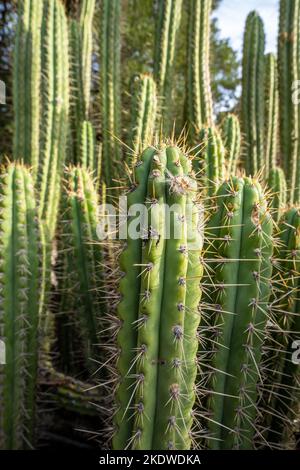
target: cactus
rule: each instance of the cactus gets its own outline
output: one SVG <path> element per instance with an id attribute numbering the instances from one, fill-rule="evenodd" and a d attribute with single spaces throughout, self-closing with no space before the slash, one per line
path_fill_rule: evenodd
<path id="1" fill-rule="evenodd" d="M 42 59 L 42 68 L 44 75 L 43 90 L 43 106 L 44 116 L 42 122 L 42 133 L 43 137 L 39 171 L 37 183 L 37 188 L 39 196 L 39 216 L 47 225 L 50 239 L 54 238 L 60 195 L 60 188 L 63 166 L 65 161 L 68 127 L 69 95 L 69 80 L 68 57 L 65 53 L 68 49 L 68 34 L 67 21 L 63 6 L 59 0 L 44 0 L 44 5 L 42 31 L 42 36 L 46 45 Z"/>
<path id="2" fill-rule="evenodd" d="M 121 160 L 121 151 L 119 143 L 121 126 L 120 119 L 121 114 L 120 107 L 120 28 L 121 3 L 119 0 L 101 0 L 101 27 L 100 50 L 100 71 L 101 77 L 100 92 L 102 128 L 102 136 L 103 144 L 102 148 L 103 164 L 103 176 L 108 190 L 115 184 L 115 180 L 120 174 L 119 167 Z"/>
<path id="3" fill-rule="evenodd" d="M 83 0 L 82 5 L 80 20 L 81 38 L 81 64 L 83 89 L 84 107 L 84 114 L 86 120 L 89 116 L 91 86 L 92 63 L 93 41 L 93 23 L 95 8 L 95 0 Z"/>
<path id="4" fill-rule="evenodd" d="M 150 75 L 144 74 L 137 77 L 137 82 L 135 91 L 133 97 L 131 130 L 128 141 L 128 146 L 132 151 L 132 163 L 135 164 L 137 157 L 142 151 L 144 147 L 150 145 L 155 126 L 157 107 L 157 99 L 156 86 L 154 80 Z"/>
<path id="5" fill-rule="evenodd" d="M 154 66 L 154 75 L 158 88 L 158 93 L 162 101 L 162 108 L 161 112 L 163 124 L 163 128 L 167 131 L 170 131 L 173 125 L 171 118 L 171 104 L 173 77 L 172 73 L 174 64 L 177 34 L 180 24 L 181 18 L 182 0 L 158 0 L 158 15 L 155 39 Z"/>
<path id="6" fill-rule="evenodd" d="M 1 175 L 1 203 L 0 222 L 1 238 L 0 249 L 1 271 L 0 335 L 4 339 L 6 347 L 6 364 L 0 368 L 0 382 L 1 386 L 0 405 L 0 448 L 13 450 L 18 449 L 33 448 L 35 441 L 36 404 L 39 339 L 38 335 L 41 283 L 40 271 L 41 267 L 41 250 L 39 228 L 37 217 L 32 179 L 27 169 L 19 164 L 10 164 L 4 174 Z"/>
<path id="7" fill-rule="evenodd" d="M 269 171 L 268 185 L 271 191 L 272 199 L 271 206 L 273 209 L 273 217 L 276 222 L 278 222 L 287 203 L 287 186 L 285 177 L 284 172 L 281 168 L 277 167 Z"/>
<path id="8" fill-rule="evenodd" d="M 186 115 L 192 142 L 203 126 L 212 126 L 213 122 L 213 109 L 209 67 L 210 59 L 210 26 L 211 0 L 203 1 L 193 0 L 189 0 L 189 18 L 188 26 L 189 30 L 188 49 L 187 80 L 187 92 Z"/>
<path id="9" fill-rule="evenodd" d="M 113 449 L 188 449 L 191 444 L 190 430 L 192 422 L 192 409 L 195 398 L 194 385 L 196 374 L 197 329 L 200 317 L 197 309 L 200 298 L 200 281 L 202 270 L 199 259 L 203 241 L 198 230 L 199 207 L 195 203 L 196 182 L 190 177 L 190 163 L 178 147 L 160 145 L 158 149 L 150 147 L 145 150 L 135 167 L 134 186 L 128 196 L 128 206 L 133 210 L 136 204 L 145 204 L 149 209 L 149 225 L 144 225 L 138 238 L 131 231 L 137 221 L 135 215 L 129 216 L 127 246 L 121 255 L 120 266 L 124 274 L 120 283 L 121 302 L 118 307 L 118 316 L 120 327 L 117 339 L 119 354 L 117 368 L 120 379 L 116 393 L 115 434 L 113 440 Z M 168 222 L 165 204 L 170 210 L 170 237 L 165 230 Z"/>
<path id="10" fill-rule="evenodd" d="M 219 131 L 214 127 L 209 128 L 203 128 L 200 134 L 200 153 L 199 157 L 195 158 L 193 162 L 193 166 L 197 176 L 199 176 L 207 195 L 211 197 L 215 195 L 219 185 L 225 177 L 225 150 Z"/>
<path id="11" fill-rule="evenodd" d="M 264 115 L 265 111 L 264 88 L 264 61 L 265 39 L 264 26 L 260 16 L 254 11 L 249 14 L 247 18 L 244 36 L 243 63 L 242 96 L 241 117 L 242 129 L 244 140 L 244 145 L 245 167 L 248 174 L 253 176 L 265 166 L 264 145 Z"/>
<path id="12" fill-rule="evenodd" d="M 92 125 L 89 121 L 83 121 L 81 128 L 81 137 L 80 148 L 81 152 L 80 157 L 80 165 L 85 168 L 95 173 L 97 169 L 97 161 L 96 142 L 95 131 Z"/>
<path id="13" fill-rule="evenodd" d="M 271 446 L 277 448 L 289 443 L 289 432 L 293 427 L 293 422 L 297 417 L 296 406 L 300 398 L 299 390 L 300 378 L 300 371 L 299 364 L 293 362 L 292 356 L 297 346 L 292 343 L 299 339 L 300 325 L 300 315 L 299 296 L 300 286 L 299 279 L 300 247 L 300 210 L 294 207 L 286 211 L 279 224 L 279 242 L 275 252 L 273 278 L 272 282 L 273 288 L 273 296 L 271 306 L 272 322 L 270 326 L 271 334 L 266 346 L 265 381 L 264 385 L 265 399 L 263 408 L 263 416 L 265 420 L 265 426 L 268 430 L 267 439 Z"/>
<path id="14" fill-rule="evenodd" d="M 18 2 L 18 20 L 14 56 L 13 87 L 14 119 L 14 146 L 13 151 L 14 159 L 23 161 L 33 167 L 35 177 L 38 169 L 40 150 L 40 133 L 41 103 L 40 99 L 41 87 L 41 42 L 42 2 L 39 0 L 24 0 Z"/>
<path id="15" fill-rule="evenodd" d="M 226 165 L 228 174 L 232 175 L 236 174 L 238 162 L 240 157 L 241 143 L 241 137 L 240 124 L 238 118 L 234 115 L 230 114 L 226 116 L 223 122 L 222 131 L 222 136 L 226 153 Z"/>
<path id="16" fill-rule="evenodd" d="M 277 161 L 277 154 L 279 123 L 279 100 L 278 87 L 277 64 L 277 60 L 274 54 L 269 53 L 265 57 L 265 137 L 265 173 L 267 176 L 272 168 L 276 167 Z"/>
<path id="17" fill-rule="evenodd" d="M 63 220 L 61 224 L 62 232 L 61 236 L 62 246 L 62 255 L 66 257 L 66 266 L 69 278 L 68 291 L 64 294 L 69 296 L 68 306 L 73 312 L 73 316 L 69 315 L 69 329 L 73 322 L 81 338 L 84 360 L 87 369 L 93 370 L 91 361 L 98 351 L 97 345 L 99 341 L 98 337 L 100 325 L 101 313 L 103 316 L 103 306 L 100 297 L 102 283 L 101 272 L 101 247 L 97 238 L 98 210 L 98 197 L 90 174 L 86 169 L 78 167 L 71 167 L 65 173 L 65 188 L 62 199 L 62 208 Z"/>
<path id="18" fill-rule="evenodd" d="M 265 326 L 267 321 L 267 303 L 270 292 L 269 285 L 272 267 L 270 259 L 272 252 L 272 218 L 268 211 L 266 199 L 258 182 L 249 178 L 232 177 L 224 183 L 217 192 L 217 207 L 209 222 L 207 230 L 208 241 L 206 251 L 207 275 L 202 285 L 205 296 L 202 308 L 203 317 L 200 332 L 201 346 L 199 356 L 202 361 L 202 381 L 206 380 L 204 388 L 207 394 L 206 410 L 201 415 L 207 417 L 206 425 L 209 432 L 208 444 L 213 449 L 252 449 L 255 430 L 257 385 L 260 381 L 260 367 Z"/>

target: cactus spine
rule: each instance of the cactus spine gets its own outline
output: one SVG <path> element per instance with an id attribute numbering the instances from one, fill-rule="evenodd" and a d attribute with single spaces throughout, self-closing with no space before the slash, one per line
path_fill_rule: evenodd
<path id="1" fill-rule="evenodd" d="M 249 178 L 233 177 L 219 188 L 217 195 L 217 208 L 208 225 L 207 263 L 209 267 L 207 277 L 203 285 L 204 292 L 208 292 L 205 299 L 208 304 L 203 304 L 202 341 L 200 356 L 205 365 L 205 354 L 208 361 L 208 368 L 203 367 L 203 376 L 208 380 L 205 388 L 208 394 L 206 426 L 209 430 L 209 446 L 214 449 L 252 449 L 255 430 L 257 384 L 260 380 L 259 372 L 261 359 L 261 349 L 267 317 L 267 304 L 270 291 L 269 286 L 272 265 L 269 258 L 272 254 L 272 219 L 268 211 L 266 199 L 258 182 Z"/>
<path id="2" fill-rule="evenodd" d="M 41 89 L 41 34 L 42 10 L 42 2 L 39 0 L 26 0 L 18 2 L 18 21 L 14 56 L 13 91 L 14 113 L 14 150 L 13 148 L 14 159 L 22 160 L 33 167 L 35 176 L 38 169 L 40 150 L 40 119 L 41 115 L 40 111 L 41 107 L 40 97 Z"/>
<path id="3" fill-rule="evenodd" d="M 229 174 L 233 175 L 237 172 L 237 167 L 240 156 L 241 144 L 241 135 L 239 119 L 235 115 L 229 114 L 224 120 L 222 130 L 222 135 L 225 149 L 226 153 L 226 168 Z"/>
<path id="4" fill-rule="evenodd" d="M 96 356 L 101 310 L 99 291 L 102 285 L 101 272 L 101 249 L 97 236 L 98 212 L 98 197 L 90 174 L 86 169 L 78 167 L 72 167 L 65 174 L 66 185 L 62 200 L 63 211 L 62 234 L 63 249 L 62 254 L 66 256 L 67 269 L 71 280 L 68 284 L 68 290 L 65 294 L 70 296 L 74 311 L 75 324 L 78 324 L 83 346 L 85 364 L 91 370 L 91 358 Z"/>
<path id="5" fill-rule="evenodd" d="M 190 164 L 179 148 L 162 146 L 158 149 L 150 147 L 144 151 L 140 161 L 136 164 L 134 177 L 135 185 L 128 197 L 129 208 L 136 204 L 146 204 L 151 201 L 150 217 L 146 239 L 144 232 L 137 240 L 129 230 L 136 222 L 136 216 L 129 217 L 127 246 L 121 257 L 120 264 L 124 275 L 120 284 L 122 299 L 118 308 L 118 315 L 121 325 L 117 341 L 120 354 L 117 365 L 120 380 L 117 390 L 116 400 L 118 408 L 114 418 L 116 430 L 112 445 L 116 449 L 163 449 L 190 448 L 191 415 L 194 398 L 194 382 L 196 374 L 196 337 L 199 320 L 198 304 L 200 299 L 200 289 L 199 284 L 202 271 L 199 260 L 202 244 L 201 235 L 198 231 L 199 209 L 195 203 L 195 181 L 190 178 Z M 170 210 L 170 237 L 164 231 L 167 224 L 165 204 Z M 189 274 L 196 275 L 188 279 Z"/>
<path id="6" fill-rule="evenodd" d="M 180 25 L 181 18 L 182 0 L 158 0 L 158 16 L 155 40 L 154 67 L 154 75 L 158 88 L 158 93 L 162 101 L 162 113 L 163 127 L 170 132 L 173 124 L 170 120 L 171 102 L 173 75 L 172 77 L 175 54 L 177 33 Z"/>
<path id="7" fill-rule="evenodd" d="M 279 99 L 278 88 L 277 65 L 277 60 L 274 54 L 269 53 L 265 57 L 265 137 L 265 172 L 267 176 L 271 169 L 275 167 L 277 162 L 277 150 L 279 125 Z"/>
<path id="8" fill-rule="evenodd" d="M 272 169 L 269 174 L 268 186 L 271 191 L 272 200 L 271 205 L 273 212 L 273 217 L 276 222 L 278 222 L 287 203 L 287 186 L 284 172 L 281 168 L 277 167 Z"/>
<path id="9" fill-rule="evenodd" d="M 137 77 L 137 85 L 133 96 L 131 132 L 129 136 L 128 146 L 132 151 L 132 163 L 135 164 L 137 157 L 142 151 L 144 147 L 150 145 L 153 137 L 155 126 L 157 107 L 157 100 L 156 85 L 153 79 L 150 75 L 144 74 Z"/>
<path id="10" fill-rule="evenodd" d="M 187 120 L 189 125 L 189 129 L 193 140 L 196 136 L 203 126 L 212 126 L 213 122 L 213 109 L 209 67 L 210 61 L 210 26 L 211 0 L 202 1 L 194 0 L 189 0 L 189 30 L 188 53 L 187 78 Z"/>
<path id="11" fill-rule="evenodd" d="M 50 238 L 54 236 L 59 203 L 61 178 L 66 155 L 66 150 L 68 127 L 69 97 L 69 78 L 68 57 L 65 52 L 68 48 L 68 31 L 66 18 L 63 5 L 57 0 L 44 0 L 44 6 L 42 32 L 45 43 L 45 49 L 42 62 L 42 66 L 45 76 L 43 87 L 43 100 L 44 118 L 42 124 L 43 142 L 38 179 L 39 207 L 39 216 L 47 225 Z"/>
<path id="12" fill-rule="evenodd" d="M 1 176 L 1 204 L 0 221 L 1 239 L 0 248 L 1 270 L 0 336 L 5 339 L 6 351 L 6 365 L 0 368 L 0 382 L 1 386 L 0 405 L 0 448 L 14 450 L 34 447 L 35 437 L 36 390 L 39 346 L 38 333 L 41 283 L 40 271 L 41 263 L 40 239 L 32 180 L 27 169 L 17 164 L 10 164 L 5 174 Z"/>
<path id="13" fill-rule="evenodd" d="M 119 143 L 121 126 L 120 119 L 121 114 L 120 107 L 120 26 L 121 4 L 120 0 L 101 0 L 102 11 L 101 12 L 101 34 L 100 43 L 101 103 L 102 133 L 103 145 L 102 149 L 103 161 L 103 174 L 107 189 L 111 188 L 114 184 L 114 179 L 118 178 L 119 170 L 118 165 L 121 161 L 121 151 Z"/>
<path id="14" fill-rule="evenodd" d="M 247 18 L 244 36 L 243 63 L 242 97 L 241 118 L 244 141 L 244 149 L 245 167 L 248 174 L 253 176 L 265 166 L 264 151 L 264 117 L 265 109 L 264 90 L 263 86 L 264 80 L 264 61 L 265 39 L 264 26 L 260 16 L 254 11 L 249 14 Z"/>
<path id="15" fill-rule="evenodd" d="M 299 201 L 300 183 L 300 164 L 298 163 L 299 143 L 299 106 L 293 103 L 294 84 L 299 80 L 299 28 L 300 6 L 299 0 L 280 0 L 280 7 L 279 35 L 278 44 L 279 80 L 280 114 L 280 146 L 282 162 L 289 187 L 291 191 L 291 201 Z"/>

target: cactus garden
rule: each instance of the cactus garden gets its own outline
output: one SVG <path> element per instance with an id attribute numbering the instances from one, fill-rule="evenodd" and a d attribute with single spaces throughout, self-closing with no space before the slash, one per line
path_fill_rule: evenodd
<path id="1" fill-rule="evenodd" d="M 1 105 L 0 164 L 0 450 L 29 450 L 54 448 L 157 451 L 212 450 L 295 450 L 300 448 L 300 98 L 300 0 L 278 0 L 279 27 L 277 53 L 267 52 L 265 25 L 258 11 L 250 11 L 245 22 L 240 72 L 240 95 L 230 109 L 218 110 L 214 83 L 213 22 L 213 0 L 11 0 L 10 18 L 6 23 L 12 42 L 5 78 L 0 59 L 0 77 L 6 84 L 6 102 Z M 148 28 L 138 25 L 144 10 L 150 14 Z M 140 50 L 134 53 L 130 33 L 134 28 Z M 3 114 L 10 126 L 2 126 Z"/>

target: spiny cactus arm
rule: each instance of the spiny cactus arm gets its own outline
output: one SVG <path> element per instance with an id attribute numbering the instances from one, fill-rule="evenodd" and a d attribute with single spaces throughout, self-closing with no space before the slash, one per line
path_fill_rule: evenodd
<path id="1" fill-rule="evenodd" d="M 128 142 L 128 147 L 132 150 L 131 163 L 135 164 L 138 154 L 141 153 L 145 145 L 150 145 L 155 127 L 157 108 L 157 95 L 155 82 L 151 76 L 144 74 L 137 77 L 138 82 L 133 96 L 132 111 L 132 117 L 131 130 Z"/>
<path id="2" fill-rule="evenodd" d="M 142 248 L 142 240 L 128 237 L 126 248 L 120 258 L 120 267 L 124 274 L 119 287 L 121 299 L 118 309 L 118 316 L 120 323 L 120 329 L 117 340 L 119 351 L 117 366 L 119 377 L 119 383 L 116 393 L 117 411 L 114 418 L 114 422 L 116 429 L 113 439 L 113 449 L 124 449 L 128 444 L 132 436 L 132 420 L 128 421 L 132 399 L 132 390 L 130 387 L 134 382 L 128 369 L 134 358 L 134 348 L 136 348 L 137 332 L 133 327 L 138 317 L 139 305 L 140 283 L 140 273 L 142 260 L 141 256 Z M 152 158 L 156 153 L 155 148 L 148 148 L 143 153 L 140 161 L 137 162 L 135 168 L 133 186 L 127 196 L 128 210 L 136 204 L 144 204 L 147 192 L 147 182 Z M 132 213 L 129 217 L 128 224 L 134 221 L 138 214 Z"/>
<path id="3" fill-rule="evenodd" d="M 95 8 L 95 0 L 85 0 L 82 2 L 81 17 L 80 15 L 81 37 L 81 54 L 83 91 L 84 99 L 84 111 L 85 119 L 88 118 L 90 103 L 91 84 L 92 64 L 93 40 L 93 23 Z"/>
<path id="4" fill-rule="evenodd" d="M 89 169 L 91 172 L 95 172 L 97 168 L 96 167 L 96 146 L 95 131 L 92 124 L 88 121 L 83 121 L 81 128 L 81 143 L 80 148 L 81 152 L 80 159 L 80 163 L 85 169 Z"/>
<path id="5" fill-rule="evenodd" d="M 121 151 L 119 143 L 121 126 L 120 119 L 121 114 L 120 107 L 120 30 L 121 3 L 119 0 L 101 0 L 101 47 L 100 51 L 101 57 L 101 79 L 100 90 L 103 144 L 103 174 L 107 189 L 111 188 L 114 184 L 114 179 L 118 177 L 119 171 L 118 166 L 121 160 Z"/>
<path id="6" fill-rule="evenodd" d="M 18 1 L 18 21 L 14 57 L 13 90 L 14 118 L 14 148 L 13 150 L 14 158 L 25 162 L 33 167 L 34 176 L 36 176 L 38 169 L 40 146 L 40 125 L 39 127 L 41 105 L 40 101 L 41 83 L 41 33 L 42 11 L 42 2 L 35 0 Z"/>
<path id="7" fill-rule="evenodd" d="M 265 160 L 265 172 L 267 176 L 271 169 L 275 167 L 277 162 L 277 150 L 278 138 L 279 108 L 278 82 L 277 69 L 277 60 L 274 54 L 270 53 L 265 56 L 265 151 L 266 155 Z"/>
<path id="8" fill-rule="evenodd" d="M 241 135 L 239 119 L 234 114 L 228 114 L 224 120 L 222 130 L 222 135 L 226 152 L 226 162 L 227 170 L 229 175 L 234 175 L 237 169 L 237 165 L 240 157 L 241 143 Z"/>
<path id="9" fill-rule="evenodd" d="M 285 209 L 287 202 L 287 196 L 288 194 L 287 185 L 284 172 L 281 168 L 275 167 L 270 170 L 269 175 L 268 182 L 268 186 L 271 191 L 271 205 L 273 212 L 273 217 L 276 222 L 279 222 L 283 211 Z"/>
<path id="10" fill-rule="evenodd" d="M 2 235 L 0 248 L 2 269 L 1 284 L 2 297 L 0 311 L 0 318 L 1 336 L 5 338 L 6 350 L 6 363 L 5 368 L 0 375 L 2 390 L 0 401 L 0 448 L 5 449 L 23 449 L 34 445 L 35 425 L 36 386 L 38 355 L 38 331 L 40 291 L 40 279 L 39 275 L 40 257 L 39 234 L 36 215 L 32 180 L 26 169 L 18 165 L 10 165 L 2 177 L 1 186 L 2 196 L 0 222 Z"/>
<path id="11" fill-rule="evenodd" d="M 247 173 L 252 176 L 265 165 L 264 156 L 264 89 L 262 85 L 264 82 L 264 58 L 265 38 L 263 22 L 257 12 L 253 11 L 248 15 L 246 23 L 244 38 L 243 61 L 242 101 L 241 115 L 242 131 L 244 136 L 245 158 L 245 165 Z"/>
<path id="12" fill-rule="evenodd" d="M 212 197 L 216 193 L 218 186 L 225 176 L 225 150 L 219 131 L 215 128 L 203 128 L 200 134 L 200 141 L 203 146 L 202 151 L 200 155 L 200 159 L 194 160 L 193 164 L 196 171 L 200 172 L 199 176 L 202 181 L 208 195 Z"/>
<path id="13" fill-rule="evenodd" d="M 65 161 L 68 125 L 69 97 L 69 80 L 68 57 L 65 53 L 68 49 L 68 34 L 67 21 L 63 6 L 59 0 L 45 0 L 44 5 L 42 31 L 42 35 L 45 39 L 44 54 L 42 58 L 42 67 L 45 72 L 45 77 L 42 90 L 45 114 L 42 126 L 43 141 L 38 178 L 38 189 L 40 198 L 39 209 L 39 215 L 41 220 L 45 221 L 48 227 L 50 239 L 54 237 L 60 196 L 60 185 L 63 167 Z"/>

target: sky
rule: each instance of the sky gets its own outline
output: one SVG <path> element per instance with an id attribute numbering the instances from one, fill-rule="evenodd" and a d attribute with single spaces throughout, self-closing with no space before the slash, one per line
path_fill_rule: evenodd
<path id="1" fill-rule="evenodd" d="M 277 33 L 278 29 L 279 5 L 279 0 L 222 0 L 220 6 L 213 15 L 218 18 L 218 24 L 221 31 L 221 37 L 227 37 L 231 38 L 231 45 L 241 53 L 243 40 L 243 35 L 246 18 L 249 12 L 256 9 L 264 20 L 266 36 L 266 52 L 276 52 Z"/>

